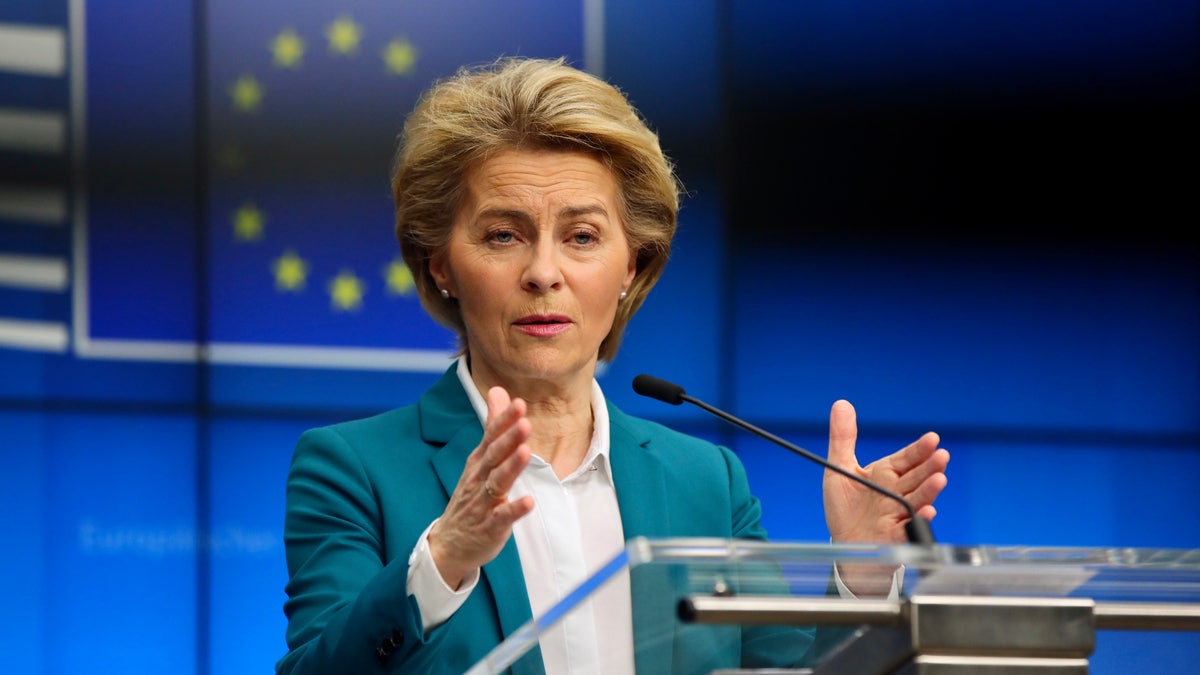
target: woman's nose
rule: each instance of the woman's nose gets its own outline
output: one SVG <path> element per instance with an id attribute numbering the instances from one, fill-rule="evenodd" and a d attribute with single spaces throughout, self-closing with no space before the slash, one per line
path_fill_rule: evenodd
<path id="1" fill-rule="evenodd" d="M 544 240 L 531 248 L 530 258 L 523 272 L 522 285 L 526 290 L 533 292 L 546 292 L 560 287 L 563 281 L 558 249 Z"/>

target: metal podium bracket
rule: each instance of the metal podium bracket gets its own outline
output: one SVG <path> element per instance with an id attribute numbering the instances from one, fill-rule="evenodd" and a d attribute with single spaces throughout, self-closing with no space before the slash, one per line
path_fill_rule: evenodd
<path id="1" fill-rule="evenodd" d="M 1090 599 L 1052 597 L 916 596 L 906 601 L 772 596 L 690 596 L 679 603 L 679 618 L 695 623 L 866 626 L 821 661 L 813 672 L 817 675 L 846 672 L 886 675 L 959 675 L 970 673 L 993 675 L 1087 675 L 1087 659 L 1094 650 L 1096 629 L 1193 630 L 1200 628 L 1200 605 L 1180 603 L 1098 603 Z"/>

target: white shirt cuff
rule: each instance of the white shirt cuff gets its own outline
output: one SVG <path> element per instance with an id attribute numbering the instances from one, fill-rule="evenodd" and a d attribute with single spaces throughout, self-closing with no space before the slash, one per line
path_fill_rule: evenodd
<path id="1" fill-rule="evenodd" d="M 893 573 L 891 586 L 887 599 L 890 600 L 898 600 L 905 570 L 904 566 L 899 566 Z M 833 568 L 834 581 L 840 597 L 853 599 L 857 597 L 851 591 L 841 580 L 836 563 Z"/>
<path id="2" fill-rule="evenodd" d="M 416 546 L 409 559 L 406 590 L 408 595 L 415 597 L 421 615 L 424 632 L 432 630 L 450 618 L 465 601 L 477 584 L 479 577 L 479 569 L 474 570 L 465 577 L 457 590 L 451 589 L 442 577 L 433 560 L 428 543 L 428 535 L 433 523 L 420 536 Z"/>

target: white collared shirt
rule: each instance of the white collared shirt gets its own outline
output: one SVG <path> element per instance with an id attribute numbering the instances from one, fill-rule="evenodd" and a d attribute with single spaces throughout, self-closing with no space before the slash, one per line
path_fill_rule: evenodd
<path id="1" fill-rule="evenodd" d="M 592 381 L 593 436 L 585 459 L 574 472 L 560 481 L 550 464 L 535 454 L 510 491 L 510 500 L 533 495 L 535 509 L 515 524 L 513 529 L 533 616 L 540 616 L 620 552 L 624 546 L 624 534 L 609 462 L 609 420 L 605 399 L 597 382 Z M 581 606 L 540 635 L 539 643 L 547 675 L 621 674 L 634 672 L 631 600 L 628 573 L 624 571 L 608 581 Z M 415 596 L 427 631 L 441 624 L 458 609 L 478 582 L 478 572 L 467 577 L 457 591 L 448 588 L 435 568 L 428 547 L 426 530 L 409 562 L 408 593 Z M 458 376 L 483 426 L 488 414 L 485 400 L 470 378 L 465 358 L 458 359 Z"/>

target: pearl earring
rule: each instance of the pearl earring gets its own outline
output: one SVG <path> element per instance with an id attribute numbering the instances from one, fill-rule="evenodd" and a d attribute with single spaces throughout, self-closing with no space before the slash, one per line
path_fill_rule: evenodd
<path id="1" fill-rule="evenodd" d="M 446 289 L 440 289 L 440 293 L 442 298 L 448 300 L 450 297 L 450 292 Z"/>
<path id="2" fill-rule="evenodd" d="M 619 296 L 619 300 L 623 300 L 627 298 L 627 293 L 626 291 L 622 291 Z"/>

